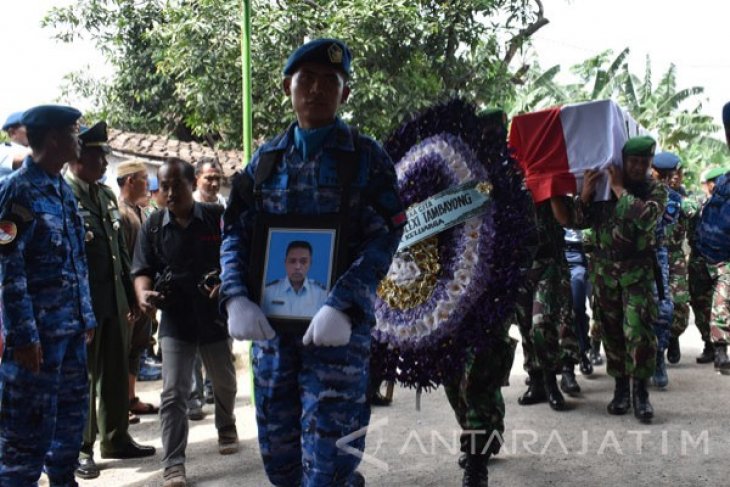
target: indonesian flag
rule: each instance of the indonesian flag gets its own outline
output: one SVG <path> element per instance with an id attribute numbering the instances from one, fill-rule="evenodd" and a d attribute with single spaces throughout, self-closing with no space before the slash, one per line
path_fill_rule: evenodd
<path id="1" fill-rule="evenodd" d="M 644 131 L 627 112 L 611 100 L 596 101 L 562 106 L 516 116 L 512 121 L 508 143 L 515 150 L 514 154 L 525 174 L 526 184 L 535 202 L 539 203 L 554 196 L 580 193 L 585 169 L 605 169 L 611 164 L 622 166 L 621 150 L 629 137 Z M 597 183 L 596 200 L 608 200 L 610 196 L 607 173 Z"/>

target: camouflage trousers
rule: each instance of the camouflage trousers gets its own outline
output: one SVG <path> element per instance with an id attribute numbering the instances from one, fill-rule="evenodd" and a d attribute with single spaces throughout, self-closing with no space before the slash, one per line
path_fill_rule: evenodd
<path id="1" fill-rule="evenodd" d="M 690 302 L 695 318 L 695 322 L 704 342 L 710 341 L 710 323 L 712 307 L 713 287 L 713 279 L 708 268 L 708 264 L 702 256 L 695 252 L 692 252 L 689 259 L 688 268 L 688 282 L 689 286 Z"/>
<path id="2" fill-rule="evenodd" d="M 565 322 L 562 308 L 565 302 L 565 297 L 560 295 L 565 287 L 561 287 L 561 267 L 554 259 L 541 259 L 534 262 L 524 285 L 520 287 L 516 309 L 517 320 L 522 339 L 522 343 L 524 358 L 524 369 L 529 373 L 536 373 L 542 370 L 556 370 L 560 361 L 560 327 Z"/>
<path id="3" fill-rule="evenodd" d="M 564 364 L 575 364 L 579 363 L 581 346 L 579 336 L 578 324 L 573 304 L 572 281 L 572 274 L 570 268 L 564 259 L 560 266 L 560 289 L 558 297 L 560 304 L 560 309 L 561 319 L 559 333 L 560 361 Z"/>
<path id="4" fill-rule="evenodd" d="M 670 250 L 669 255 L 669 287 L 671 294 L 674 308 L 671 329 L 671 337 L 676 338 L 682 335 L 688 326 L 689 320 L 689 313 L 690 297 L 688 281 L 688 269 L 686 255 L 681 248 L 677 250 Z"/>
<path id="5" fill-rule="evenodd" d="M 0 486 L 26 487 L 36 485 L 44 466 L 52 486 L 75 486 L 74 472 L 77 465 L 88 408 L 87 352 L 84 332 L 69 336 L 41 337 L 43 360 L 40 373 L 35 374 L 17 364 L 13 359 L 13 347 L 5 348 L 0 369 Z"/>
<path id="6" fill-rule="evenodd" d="M 499 338 L 497 346 L 477 354 L 473 349 L 467 350 L 464 372 L 458 380 L 444 381 L 444 389 L 459 424 L 463 431 L 460 439 L 461 451 L 467 453 L 498 453 L 502 444 L 504 429 L 505 406 L 501 388 L 509 376 L 513 361 L 517 341 L 510 338 L 506 332 Z"/>
<path id="7" fill-rule="evenodd" d="M 597 266 L 593 284 L 595 303 L 594 311 L 596 320 L 600 325 L 602 338 L 607 358 L 607 373 L 613 377 L 630 376 L 641 379 L 647 379 L 653 376 L 656 364 L 657 341 L 653 326 L 657 318 L 657 304 L 652 294 L 655 288 L 653 276 L 648 275 L 630 284 L 623 286 L 615 279 L 610 277 Z"/>
<path id="8" fill-rule="evenodd" d="M 657 346 L 660 351 L 667 350 L 671 334 L 671 328 L 673 320 L 673 314 L 674 308 L 669 281 L 669 259 L 668 252 L 666 247 L 659 247 L 656 251 L 656 256 L 661 272 L 661 276 L 664 296 L 660 297 L 655 285 L 653 294 L 658 304 L 658 313 L 656 321 L 654 323 L 654 329 L 657 340 Z"/>
<path id="9" fill-rule="evenodd" d="M 714 343 L 726 343 L 730 342 L 730 262 L 725 262 L 713 265 L 708 265 L 709 272 L 713 280 L 713 290 L 712 305 L 710 323 L 711 338 Z"/>
<path id="10" fill-rule="evenodd" d="M 272 484 L 283 487 L 346 486 L 360 459 L 337 446 L 337 440 L 369 426 L 370 410 L 367 397 L 371 337 L 369 325 L 355 324 L 349 345 L 334 347 L 303 346 L 301 333 L 279 334 L 273 340 L 254 342 L 252 349 L 256 414 L 259 444 L 266 473 Z M 345 444 L 362 452 L 365 444 L 365 434 Z"/>

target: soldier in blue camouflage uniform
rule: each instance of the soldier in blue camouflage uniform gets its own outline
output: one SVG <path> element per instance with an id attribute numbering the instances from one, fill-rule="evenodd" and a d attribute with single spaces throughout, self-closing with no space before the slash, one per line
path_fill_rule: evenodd
<path id="1" fill-rule="evenodd" d="M 288 130 L 260 148 L 246 168 L 235 176 L 231 196 L 224 217 L 224 238 L 221 251 L 222 282 L 221 302 L 228 314 L 228 330 L 233 338 L 255 340 L 252 351 L 259 444 L 269 481 L 278 486 L 323 486 L 363 485 L 365 479 L 355 470 L 360 459 L 339 447 L 336 441 L 369 425 L 370 410 L 366 400 L 370 351 L 370 329 L 375 324 L 373 306 L 376 286 L 385 275 L 401 237 L 406 218 L 398 194 L 394 169 L 389 157 L 372 139 L 359 135 L 337 117 L 337 111 L 349 96 L 350 51 L 340 40 L 320 39 L 304 44 L 291 55 L 284 70 L 284 91 L 291 99 L 298 120 Z M 265 222 L 270 215 L 331 215 L 342 222 L 348 256 L 346 268 L 331 288 L 324 306 L 314 316 L 306 327 L 272 326 L 257 304 L 247 299 L 256 291 L 247 286 L 253 229 L 258 218 Z M 345 445 L 362 451 L 364 447 L 364 434 Z M 353 177 L 351 185 L 344 181 L 347 169 Z"/>
<path id="2" fill-rule="evenodd" d="M 88 395 L 86 342 L 92 338 L 96 323 L 91 305 L 87 263 L 84 250 L 84 229 L 72 191 L 59 174 L 66 161 L 78 158 L 80 149 L 76 122 L 81 114 L 73 108 L 58 106 L 40 106 L 28 110 L 23 116 L 32 152 L 21 168 L 8 177 L 0 189 L 0 267 L 4 331 L 6 344 L 0 369 L 0 486 L 24 486 L 36 485 L 44 466 L 52 486 L 77 486 L 74 478 L 88 407 Z"/>
<path id="3" fill-rule="evenodd" d="M 697 205 L 701 208 L 693 214 L 689 220 L 687 232 L 690 249 L 688 268 L 688 278 L 690 302 L 695 318 L 695 324 L 701 335 L 704 345 L 701 355 L 696 358 L 697 363 L 704 364 L 713 362 L 715 358 L 715 350 L 711 336 L 710 322 L 713 297 L 713 276 L 710 272 L 712 268 L 700 252 L 697 246 L 697 227 L 700 221 L 702 210 L 712 193 L 716 179 L 725 173 L 728 169 L 715 167 L 704 171 L 701 175 L 700 179 L 705 199 Z"/>

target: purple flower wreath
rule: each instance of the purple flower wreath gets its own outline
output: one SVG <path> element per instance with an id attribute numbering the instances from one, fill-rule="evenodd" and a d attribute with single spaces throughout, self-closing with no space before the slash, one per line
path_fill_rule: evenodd
<path id="1" fill-rule="evenodd" d="M 516 161 L 509 154 L 506 143 L 506 130 L 502 114 L 477 115 L 473 106 L 457 99 L 429 109 L 402 125 L 383 146 L 395 162 L 400 194 L 406 207 L 423 201 L 444 190 L 470 180 L 487 181 L 493 186 L 490 195 L 492 202 L 486 213 L 439 234 L 434 249 L 438 272 L 427 298 L 407 306 L 394 306 L 393 301 L 379 295 L 375 305 L 377 324 L 373 331 L 373 353 L 371 367 L 374 373 L 388 380 L 396 380 L 404 385 L 428 390 L 462 373 L 467 348 L 479 351 L 505 345 L 494 338 L 514 311 L 518 288 L 530 264 L 535 242 L 534 208 Z M 410 264 L 398 254 L 388 274 L 403 272 Z"/>

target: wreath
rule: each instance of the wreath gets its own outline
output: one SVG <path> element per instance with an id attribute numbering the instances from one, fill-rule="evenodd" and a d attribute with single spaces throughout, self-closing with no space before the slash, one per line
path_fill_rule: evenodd
<path id="1" fill-rule="evenodd" d="M 455 100 L 431 108 L 402 125 L 383 146 L 394 161 L 401 199 L 406 207 L 418 204 L 443 191 L 468 182 L 478 182 L 477 189 L 488 194 L 491 201 L 485 212 L 458 225 L 400 251 L 396 254 L 385 279 L 379 284 L 375 308 L 376 322 L 371 366 L 375 374 L 410 387 L 429 390 L 463 371 L 466 348 L 481 350 L 497 346 L 496 332 L 513 313 L 518 286 L 530 264 L 535 235 L 534 211 L 519 168 L 509 154 L 506 144 L 506 130 L 502 112 L 477 115 L 475 108 L 461 100 Z"/>

